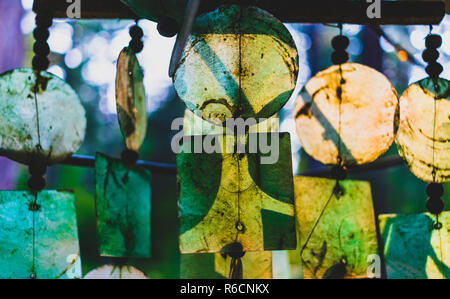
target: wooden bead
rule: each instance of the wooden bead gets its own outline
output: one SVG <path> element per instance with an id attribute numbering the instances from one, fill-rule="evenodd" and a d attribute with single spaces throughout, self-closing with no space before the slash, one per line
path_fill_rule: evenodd
<path id="1" fill-rule="evenodd" d="M 157 29 L 160 34 L 161 35 L 165 37 L 169 37 L 169 38 L 174 36 L 178 33 L 179 29 L 179 26 L 176 20 L 172 18 L 168 17 L 163 17 L 159 22 L 157 26 Z"/>
<path id="2" fill-rule="evenodd" d="M 431 34 L 426 37 L 426 48 L 436 49 L 439 48 L 442 44 L 442 40 L 441 36 L 433 34 Z"/>
<path id="3" fill-rule="evenodd" d="M 440 198 L 429 198 L 426 203 L 426 207 L 429 212 L 436 215 L 440 214 L 443 211 L 444 207 L 444 201 Z"/>
<path id="4" fill-rule="evenodd" d="M 340 35 L 335 37 L 332 40 L 332 47 L 336 50 L 345 50 L 349 45 L 349 39 L 345 36 Z"/>
<path id="5" fill-rule="evenodd" d="M 431 198 L 441 198 L 444 193 L 444 189 L 442 184 L 435 183 L 431 183 L 427 186 L 426 190 L 426 194 Z"/>
<path id="6" fill-rule="evenodd" d="M 426 71 L 429 76 L 432 77 L 437 78 L 443 72 L 443 68 L 441 64 L 436 62 L 432 62 L 434 63 L 430 63 L 426 68 Z"/>
<path id="7" fill-rule="evenodd" d="M 348 61 L 349 59 L 349 55 L 347 52 L 343 51 L 334 51 L 331 56 L 332 63 L 336 65 L 342 64 Z"/>
<path id="8" fill-rule="evenodd" d="M 135 151 L 130 150 L 126 150 L 122 152 L 121 156 L 122 160 L 125 164 L 129 164 L 131 165 L 136 164 L 139 158 L 139 153 Z"/>
<path id="9" fill-rule="evenodd" d="M 435 49 L 427 49 L 423 52 L 422 57 L 424 61 L 429 63 L 434 62 L 439 58 L 439 52 Z"/>

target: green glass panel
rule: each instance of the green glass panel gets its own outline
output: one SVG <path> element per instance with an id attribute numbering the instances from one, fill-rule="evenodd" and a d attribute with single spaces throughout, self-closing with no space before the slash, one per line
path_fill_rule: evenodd
<path id="1" fill-rule="evenodd" d="M 81 267 L 74 194 L 69 192 L 45 191 L 35 194 L 25 191 L 0 191 L 0 260 L 9 262 L 0 262 L 0 279 L 28 279 L 34 271 L 37 279 L 52 279 L 59 278 L 63 279 L 76 278 L 81 278 Z M 36 202 L 38 209 L 32 212 L 29 206 Z"/>
<path id="2" fill-rule="evenodd" d="M 433 279 L 450 278 L 450 212 L 444 212 L 439 217 L 439 222 L 443 225 L 440 230 L 433 229 L 435 222 L 435 217 L 430 214 L 400 215 L 379 215 L 379 221 L 380 228 L 384 249 L 384 257 L 386 265 L 387 276 L 391 279 L 424 279 L 428 278 Z"/>
<path id="3" fill-rule="evenodd" d="M 219 253 L 213 254 L 182 254 L 181 256 L 180 279 L 221 279 L 229 277 L 231 259 L 228 255 Z M 242 263 L 243 279 L 272 279 L 272 252 L 247 252 L 242 258 Z"/>
<path id="4" fill-rule="evenodd" d="M 101 256 L 147 258 L 151 256 L 151 175 L 149 171 L 137 166 L 126 166 L 121 161 L 113 159 L 101 154 L 97 154 L 95 167 L 96 195 L 97 228 L 100 254 Z"/>
<path id="5" fill-rule="evenodd" d="M 309 279 L 320 278 L 364 278 L 368 276 L 368 270 L 370 265 L 369 258 L 377 253 L 377 244 L 375 220 L 370 186 L 369 182 L 347 180 L 339 182 L 343 192 L 343 196 L 337 197 L 333 191 L 336 184 L 335 180 L 307 177 L 295 177 L 296 216 L 300 233 L 300 252 L 302 264 L 303 278 Z"/>
<path id="6" fill-rule="evenodd" d="M 261 138 L 262 134 L 248 134 L 247 139 L 247 154 L 235 154 L 224 149 L 234 148 L 235 137 L 231 135 L 221 136 L 217 135 L 218 144 L 223 148 L 222 153 L 193 153 L 193 143 L 187 140 L 183 143 L 182 151 L 177 157 L 177 165 L 179 177 L 179 213 L 181 225 L 180 238 L 180 248 L 182 253 L 207 253 L 224 252 L 229 250 L 228 245 L 236 241 L 242 244 L 244 251 L 266 251 L 292 249 L 296 246 L 291 152 L 290 137 L 288 133 L 273 133 L 268 135 L 268 145 L 278 140 L 280 145 L 274 148 L 272 153 L 262 153 L 259 144 L 256 153 L 249 153 L 249 140 L 255 137 Z M 277 153 L 278 158 L 274 164 L 263 164 L 262 159 Z M 237 224 L 241 222 L 243 229 L 238 233 Z M 196 136 L 204 140 L 210 136 Z"/>

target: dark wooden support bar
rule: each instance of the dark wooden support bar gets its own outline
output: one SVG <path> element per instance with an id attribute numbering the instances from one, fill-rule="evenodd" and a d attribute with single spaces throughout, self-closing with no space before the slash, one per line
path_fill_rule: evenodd
<path id="1" fill-rule="evenodd" d="M 329 0 L 243 0 L 239 1 L 233 0 L 203 0 L 200 12 L 209 11 L 224 3 L 240 2 L 257 6 L 270 12 L 285 23 L 335 23 L 371 25 L 378 24 L 385 25 L 389 24 L 408 25 L 420 24 L 427 25 L 440 23 L 445 14 L 445 3 L 438 1 L 381 1 L 381 19 L 368 19 L 366 11 L 370 4 L 365 1 Z M 135 19 L 139 17 L 119 0 L 81 0 L 81 19 Z M 63 0 L 35 0 L 34 7 L 35 12 L 41 6 L 48 6 L 53 10 L 55 18 L 67 18 L 66 9 L 71 4 Z M 184 10 L 185 1 L 180 1 L 180 7 L 176 9 L 179 17 Z"/>

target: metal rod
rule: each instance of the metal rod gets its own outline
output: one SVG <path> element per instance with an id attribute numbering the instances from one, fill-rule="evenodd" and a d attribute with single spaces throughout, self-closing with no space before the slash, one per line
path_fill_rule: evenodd
<path id="1" fill-rule="evenodd" d="M 372 171 L 383 170 L 399 166 L 404 165 L 404 161 L 398 156 L 394 156 L 390 157 L 386 157 L 369 164 L 351 167 L 348 168 L 348 173 L 353 174 L 362 173 Z M 144 161 L 138 161 L 137 164 L 138 165 L 155 172 L 173 175 L 176 175 L 176 165 L 156 162 Z M 59 164 L 65 165 L 83 167 L 94 168 L 95 162 L 95 157 L 75 155 Z M 326 177 L 330 175 L 331 167 L 327 166 L 323 166 L 316 169 L 313 169 L 302 172 L 298 175 L 305 176 Z"/>
<path id="2" fill-rule="evenodd" d="M 377 24 L 388 24 L 409 25 L 420 24 L 427 25 L 440 23 L 445 14 L 445 3 L 440 1 L 381 1 L 381 18 L 369 19 L 367 15 L 367 7 L 372 4 L 365 1 L 333 0 L 299 0 L 295 1 L 289 0 L 208 0 L 201 3 L 200 12 L 210 11 L 225 3 L 243 3 L 256 6 L 268 11 L 284 22 L 289 23 L 334 23 L 370 25 Z M 81 0 L 81 19 L 135 19 L 139 17 L 128 7 L 119 0 Z M 56 18 L 67 18 L 67 9 L 71 3 L 64 0 L 35 0 L 34 5 L 35 12 L 41 6 L 47 6 L 51 7 Z M 172 8 L 170 16 L 180 21 L 185 10 L 186 1 L 181 1 L 171 3 Z M 164 7 L 158 7 L 164 1 L 148 0 L 156 11 L 151 15 L 158 15 L 158 11 L 163 11 Z M 157 16 L 151 21 L 158 21 Z"/>
<path id="3" fill-rule="evenodd" d="M 145 161 L 140 160 L 136 164 L 145 168 L 149 170 L 164 174 L 175 175 L 176 173 L 176 165 L 157 162 Z M 74 155 L 59 164 L 64 165 L 81 167 L 94 168 L 95 166 L 95 157 L 87 156 Z"/>
<path id="4" fill-rule="evenodd" d="M 362 173 L 371 171 L 384 170 L 403 165 L 405 164 L 401 157 L 397 156 L 391 156 L 376 160 L 376 161 L 368 164 L 355 166 L 348 168 L 348 173 L 353 174 Z M 146 161 L 139 160 L 136 164 L 154 172 L 171 175 L 176 175 L 177 171 L 175 164 L 162 163 L 158 162 Z M 74 155 L 58 164 L 62 165 L 80 167 L 91 168 L 95 168 L 95 157 L 91 156 Z M 331 166 L 324 166 L 314 169 L 304 171 L 297 175 L 303 176 L 324 177 L 329 177 L 331 170 Z"/>
<path id="5" fill-rule="evenodd" d="M 387 157 L 379 159 L 374 162 L 368 164 L 355 166 L 351 167 L 348 167 L 348 174 L 355 174 L 367 172 L 371 171 L 384 170 L 395 167 L 400 166 L 405 164 L 401 157 L 397 156 L 390 156 L 392 157 Z M 327 166 L 319 167 L 320 168 L 308 170 L 300 173 L 300 176 L 327 177 L 329 177 L 331 172 L 331 167 Z"/>

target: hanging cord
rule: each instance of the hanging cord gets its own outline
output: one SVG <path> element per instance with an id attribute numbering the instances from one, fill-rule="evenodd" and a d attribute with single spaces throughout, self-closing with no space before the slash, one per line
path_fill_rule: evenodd
<path id="1" fill-rule="evenodd" d="M 231 258 L 229 277 L 229 279 L 242 279 L 243 275 L 242 262 L 241 258 L 245 255 L 242 244 L 238 242 L 239 235 L 245 233 L 245 226 L 241 219 L 241 182 L 240 175 L 241 169 L 240 160 L 244 158 L 245 154 L 242 150 L 240 144 L 242 135 L 240 135 L 237 126 L 234 126 L 234 136 L 235 140 L 234 147 L 234 157 L 236 160 L 238 169 L 237 182 L 238 187 L 237 194 L 237 220 L 235 225 L 236 233 L 234 242 L 227 246 L 227 253 Z M 242 16 L 242 7 L 240 7 L 240 13 L 238 25 L 239 43 L 239 95 L 238 104 L 239 108 L 238 110 L 240 113 L 240 105 L 242 101 L 241 79 L 242 67 L 241 54 L 242 56 L 242 38 L 241 25 L 240 27 Z M 247 127 L 244 136 L 248 133 Z"/>
<path id="2" fill-rule="evenodd" d="M 331 173 L 332 177 L 336 179 L 336 186 L 334 191 L 338 198 L 343 195 L 343 190 L 338 181 L 345 180 L 347 173 L 344 160 L 342 156 L 342 141 L 341 137 L 342 131 L 342 97 L 343 91 L 342 87 L 346 82 L 346 81 L 343 75 L 342 64 L 346 63 L 349 59 L 349 55 L 346 51 L 346 49 L 349 45 L 349 39 L 343 35 L 343 28 L 342 24 L 339 24 L 339 28 L 340 34 L 332 39 L 332 46 L 334 50 L 331 56 L 332 63 L 339 66 L 339 84 L 336 90 L 336 95 L 338 99 L 339 103 L 339 114 L 337 138 L 338 138 L 338 148 L 337 165 L 333 167 Z"/>
<path id="3" fill-rule="evenodd" d="M 139 53 L 143 50 L 144 46 L 142 39 L 144 35 L 143 30 L 139 27 L 137 18 L 134 25 L 130 27 L 129 34 L 131 38 L 128 48 L 135 54 Z M 123 232 L 125 240 L 125 246 L 128 252 L 131 252 L 134 247 L 134 239 L 133 234 L 130 228 L 129 221 L 129 203 L 128 192 L 126 192 L 127 196 L 125 198 L 126 203 L 126 207 L 125 211 L 126 223 Z M 137 151 L 126 149 L 121 153 L 121 159 L 123 164 L 128 168 L 129 168 L 136 164 L 139 158 L 139 154 Z M 129 178 L 129 170 L 127 170 L 122 178 L 122 184 L 127 185 Z M 135 75 L 131 71 L 128 75 L 131 77 Z"/>
<path id="4" fill-rule="evenodd" d="M 443 68 L 441 64 L 436 61 L 439 57 L 439 53 L 437 50 L 442 44 L 442 38 L 438 35 L 432 33 L 432 27 L 430 24 L 430 32 L 425 41 L 426 47 L 422 55 L 423 60 L 428 63 L 426 70 L 427 73 L 433 82 L 434 92 L 435 96 L 434 100 L 433 117 L 433 123 L 432 168 L 432 176 L 433 182 L 427 186 L 426 192 L 429 197 L 426 203 L 427 210 L 436 216 L 436 221 L 434 225 L 434 229 L 441 229 L 442 225 L 439 221 L 439 214 L 441 214 L 444 209 L 444 202 L 442 198 L 444 191 L 442 184 L 436 183 L 435 147 L 436 137 L 437 107 L 437 102 L 439 99 L 440 90 L 438 82 L 439 76 L 442 72 Z"/>
<path id="5" fill-rule="evenodd" d="M 230 251 L 227 253 L 231 258 L 231 262 L 230 266 L 229 279 L 243 279 L 243 275 L 242 258 L 245 254 L 245 252 L 243 252 L 243 247 L 240 243 L 236 242 L 230 244 L 228 250 Z"/>
<path id="6" fill-rule="evenodd" d="M 307 238 L 300 252 L 300 256 L 306 248 L 315 230 L 332 199 L 335 198 L 338 200 L 344 195 L 344 190 L 339 182 L 346 179 L 347 175 L 347 169 L 342 157 L 341 124 L 342 85 L 346 83 L 343 73 L 341 65 L 349 60 L 349 54 L 345 51 L 349 44 L 349 39 L 345 36 L 342 35 L 343 31 L 342 23 L 338 25 L 340 34 L 332 39 L 332 46 L 334 50 L 331 56 L 332 63 L 339 66 L 340 79 L 339 80 L 339 85 L 336 90 L 336 95 L 339 101 L 339 116 L 337 138 L 338 136 L 338 154 L 336 160 L 336 165 L 331 170 L 331 177 L 336 180 L 336 182 L 328 199 L 322 208 L 320 213 L 315 222 L 312 229 Z"/>
<path id="7" fill-rule="evenodd" d="M 36 114 L 36 124 L 38 139 L 38 143 L 35 148 L 36 152 L 32 153 L 29 168 L 30 177 L 28 181 L 28 187 L 33 192 L 34 200 L 29 205 L 29 209 L 32 213 L 33 217 L 32 224 L 32 267 L 30 277 L 32 279 L 37 279 L 36 270 L 36 214 L 40 208 L 38 201 L 38 193 L 44 189 L 46 184 L 45 176 L 47 169 L 48 160 L 43 160 L 40 153 L 42 153 L 41 136 L 39 118 L 38 94 L 43 88 L 44 80 L 42 77 L 41 72 L 46 70 L 50 63 L 48 56 L 50 53 L 50 48 L 47 42 L 49 35 L 49 29 L 53 22 L 52 12 L 44 7 L 40 7 L 37 13 L 35 21 L 36 27 L 33 32 L 35 42 L 33 47 L 34 55 L 32 62 L 33 69 L 35 73 L 36 79 L 35 85 L 33 89 Z M 47 158 L 50 158 L 51 150 Z"/>

